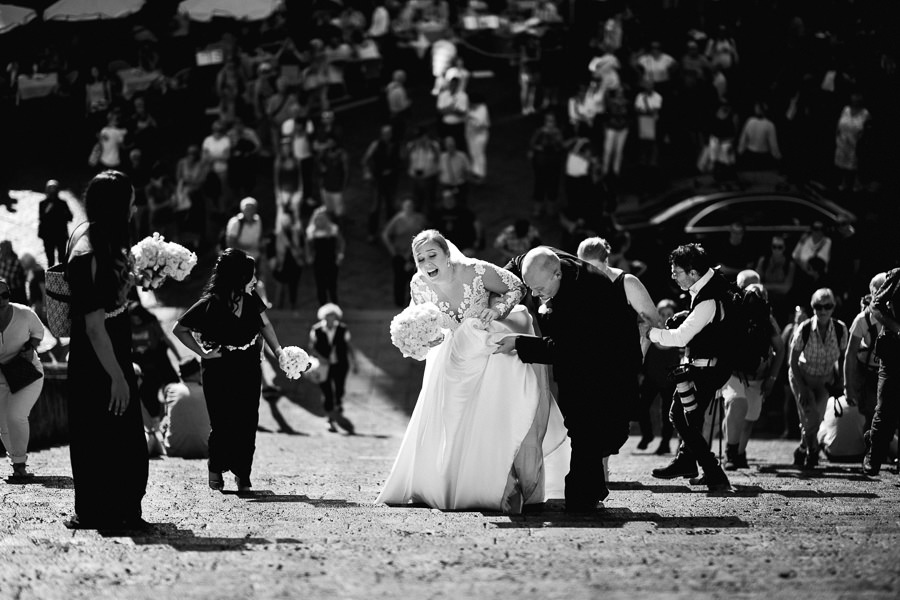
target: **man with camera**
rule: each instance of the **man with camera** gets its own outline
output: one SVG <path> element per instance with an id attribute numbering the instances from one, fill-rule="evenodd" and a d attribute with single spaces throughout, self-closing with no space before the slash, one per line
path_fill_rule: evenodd
<path id="1" fill-rule="evenodd" d="M 886 458 L 889 445 L 900 420 L 900 268 L 895 268 L 888 273 L 885 281 L 874 295 L 870 304 L 873 316 L 882 324 L 883 329 L 876 342 L 875 353 L 880 360 L 878 379 L 876 407 L 870 430 L 866 435 L 867 452 L 863 461 L 863 472 L 867 475 L 873 476 L 879 473 L 882 461 Z"/>
<path id="2" fill-rule="evenodd" d="M 722 359 L 726 345 L 738 341 L 728 339 L 724 325 L 724 304 L 729 287 L 728 281 L 718 272 L 712 269 L 714 265 L 700 244 L 688 244 L 677 247 L 670 255 L 671 276 L 682 290 L 688 291 L 691 297 L 691 310 L 679 313 L 666 322 L 666 329 L 651 328 L 647 335 L 651 341 L 662 346 L 686 348 L 682 364 L 673 371 L 676 387 L 669 418 L 683 441 L 675 458 L 667 467 L 652 470 L 652 476 L 662 479 L 691 478 L 691 484 L 706 485 L 713 491 L 725 491 L 730 489 L 729 481 L 703 435 L 704 414 L 719 388 L 723 386 L 731 375 L 731 369 Z M 704 469 L 703 478 L 696 479 L 699 465 Z"/>

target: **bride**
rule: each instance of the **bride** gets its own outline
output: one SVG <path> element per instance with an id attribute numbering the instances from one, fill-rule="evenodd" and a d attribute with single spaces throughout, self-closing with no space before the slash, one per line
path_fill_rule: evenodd
<path id="1" fill-rule="evenodd" d="M 515 355 L 493 354 L 497 341 L 512 333 L 534 334 L 530 314 L 519 304 L 525 286 L 515 275 L 488 262 L 465 257 L 436 230 L 421 231 L 411 244 L 417 271 L 411 282 L 412 304 L 433 303 L 443 312 L 445 337 L 428 352 L 421 392 L 391 472 L 376 502 L 390 504 L 424 503 L 438 509 L 484 509 L 520 513 L 523 504 L 542 502 L 551 495 L 562 498 L 563 478 L 567 470 L 569 448 L 561 415 L 551 395 L 546 366 L 523 364 Z"/>

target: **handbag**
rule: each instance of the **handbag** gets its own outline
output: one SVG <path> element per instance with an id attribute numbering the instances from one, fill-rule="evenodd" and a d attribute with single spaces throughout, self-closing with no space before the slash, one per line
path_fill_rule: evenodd
<path id="1" fill-rule="evenodd" d="M 73 244 L 74 231 L 69 240 L 64 261 L 47 269 L 45 273 L 45 284 L 46 288 L 45 307 L 48 329 L 57 338 L 70 336 L 71 328 L 71 317 L 70 313 L 71 291 L 66 276 L 66 267 Z M 78 238 L 86 234 L 86 228 Z"/>
<path id="2" fill-rule="evenodd" d="M 43 373 L 29 360 L 17 354 L 11 361 L 5 364 L 0 364 L 0 372 L 2 372 L 12 393 L 16 393 L 25 387 L 43 377 Z"/>
<path id="3" fill-rule="evenodd" d="M 589 174 L 590 162 L 578 153 L 584 145 L 583 141 L 577 144 L 568 154 L 565 169 L 566 175 L 573 177 L 581 177 Z"/>

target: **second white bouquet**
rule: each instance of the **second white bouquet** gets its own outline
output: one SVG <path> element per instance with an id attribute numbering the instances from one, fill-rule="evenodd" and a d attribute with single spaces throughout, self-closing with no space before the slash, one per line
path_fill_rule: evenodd
<path id="1" fill-rule="evenodd" d="M 311 361 L 308 353 L 304 350 L 296 346 L 288 346 L 282 348 L 282 352 L 279 356 L 279 365 L 285 374 L 290 379 L 298 379 L 311 367 Z"/>

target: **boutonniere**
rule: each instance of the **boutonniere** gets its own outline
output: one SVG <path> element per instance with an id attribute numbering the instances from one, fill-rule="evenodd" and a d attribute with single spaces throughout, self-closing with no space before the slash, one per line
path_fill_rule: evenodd
<path id="1" fill-rule="evenodd" d="M 541 303 L 538 308 L 538 314 L 543 315 L 547 315 L 552 313 L 553 311 L 552 307 L 550 306 L 548 301 L 548 303 Z"/>

